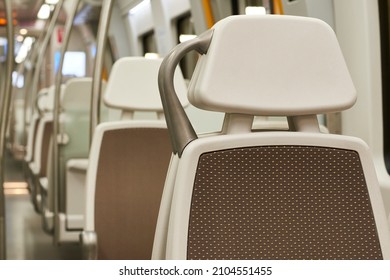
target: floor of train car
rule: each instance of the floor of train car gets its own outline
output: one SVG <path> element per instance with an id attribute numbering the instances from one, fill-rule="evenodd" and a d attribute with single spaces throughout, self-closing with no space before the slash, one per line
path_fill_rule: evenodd
<path id="1" fill-rule="evenodd" d="M 30 195 L 21 189 L 14 189 L 10 192 L 6 193 L 5 197 L 6 209 L 6 233 L 7 259 L 12 260 L 31 260 L 74 259 L 81 259 L 81 250 L 79 245 L 75 244 L 66 244 L 58 246 L 54 246 L 52 237 L 43 231 L 41 219 L 40 215 L 35 212 L 30 199 Z M 5 182 L 23 182 L 23 177 L 22 162 L 16 160 L 7 152 L 5 171 Z"/>

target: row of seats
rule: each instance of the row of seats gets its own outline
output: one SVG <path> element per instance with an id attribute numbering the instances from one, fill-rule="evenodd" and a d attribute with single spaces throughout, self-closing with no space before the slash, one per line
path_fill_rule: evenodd
<path id="1" fill-rule="evenodd" d="M 60 134 L 60 172 L 61 180 L 59 198 L 53 196 L 53 178 L 51 169 L 53 165 L 52 150 L 50 142 L 52 131 L 53 114 L 52 110 L 54 87 L 45 95 L 38 95 L 39 111 L 47 111 L 48 116 L 36 117 L 38 124 L 37 132 L 30 131 L 29 146 L 35 145 L 35 157 L 28 152 L 25 159 L 29 164 L 30 175 L 29 180 L 37 210 L 42 213 L 44 229 L 50 233 L 59 231 L 59 242 L 78 242 L 81 230 L 94 231 L 95 185 L 102 185 L 101 180 L 107 180 L 99 190 L 104 193 L 104 201 L 97 204 L 101 208 L 113 211 L 118 214 L 117 221 L 125 221 L 124 217 L 129 210 L 124 211 L 133 190 L 128 188 L 132 181 L 138 182 L 140 192 L 149 197 L 154 195 L 155 208 L 148 211 L 155 218 L 151 220 L 152 227 L 156 222 L 159 203 L 170 156 L 169 138 L 162 112 L 163 110 L 158 92 L 157 75 L 162 59 L 157 59 L 133 58 L 122 58 L 114 64 L 107 88 L 103 87 L 105 107 L 103 109 L 103 123 L 96 127 L 92 143 L 91 151 L 88 155 L 88 134 L 91 79 L 87 78 L 70 80 L 63 87 L 61 93 Z M 185 81 L 179 69 L 176 78 L 181 93 L 183 105 L 189 104 L 185 95 L 186 89 Z M 115 215 L 103 215 L 101 224 L 111 234 L 113 227 L 109 225 Z M 143 111 L 154 114 L 154 120 L 150 120 L 151 116 L 147 115 L 147 120 L 134 120 L 134 113 Z M 54 199 L 59 199 L 59 225 L 54 224 Z M 134 172 L 128 172 L 126 162 L 135 162 Z M 135 150 L 127 148 L 126 142 L 133 138 L 133 147 L 140 146 Z M 115 199 L 118 193 L 122 192 L 123 206 Z M 150 249 L 149 259 L 154 232 L 150 232 L 148 240 Z M 154 175 L 139 176 L 140 172 L 150 172 L 153 169 Z M 145 253 L 133 255 L 129 258 L 145 258 Z M 123 242 L 126 238 L 111 238 L 111 240 Z M 118 258 L 118 255 L 108 253 L 108 258 Z M 49 124 L 45 133 L 39 127 Z M 115 110 L 121 110 L 120 121 Z M 101 246 L 99 248 L 116 248 L 117 246 Z M 48 104 L 52 104 L 50 108 L 40 109 Z M 137 202 L 147 200 L 134 197 Z M 147 193 L 141 190 L 149 186 Z M 142 158 L 145 163 L 138 166 Z M 118 223 L 119 228 L 127 224 Z M 140 234 L 144 236 L 146 232 L 141 230 Z M 109 194 L 114 197 L 107 201 Z M 148 183 L 143 177 L 150 178 Z M 118 233 L 127 231 L 117 230 Z M 156 158 L 155 162 L 150 160 Z M 151 186 L 152 181 L 155 186 Z"/>
<path id="2" fill-rule="evenodd" d="M 61 161 L 63 182 L 60 209 L 65 241 L 77 240 L 80 233 L 86 259 L 375 259 L 390 258 L 390 233 L 369 149 L 360 139 L 322 133 L 316 115 L 344 110 L 352 106 L 356 98 L 356 93 L 334 34 L 330 27 L 316 19 L 282 16 L 234 16 L 220 21 L 209 31 L 195 39 L 177 46 L 163 61 L 140 58 L 123 58 L 115 63 L 105 90 L 104 100 L 107 107 L 120 109 L 124 118 L 119 121 L 106 121 L 96 127 L 89 153 L 75 154 L 64 150 Z M 184 80 L 177 64 L 190 49 L 202 53 L 189 87 L 188 96 L 190 103 L 201 109 L 226 113 L 222 129 L 205 135 L 197 135 L 183 109 L 188 105 Z M 81 102 L 63 106 L 61 133 L 67 135 L 61 145 L 70 149 L 79 135 L 68 132 L 67 125 L 75 122 L 81 126 L 86 124 L 79 117 Z M 254 123 L 254 116 L 287 116 L 288 125 L 261 125 Z M 147 111 L 156 113 L 156 120 L 133 120 L 135 111 Z M 68 83 L 63 90 L 63 103 L 67 96 Z M 72 217 L 80 217 L 72 229 Z M 82 91 L 86 99 L 89 87 Z M 78 197 L 78 207 L 71 208 Z M 48 194 L 51 185 L 48 175 Z M 157 89 L 158 79 L 161 102 Z"/>

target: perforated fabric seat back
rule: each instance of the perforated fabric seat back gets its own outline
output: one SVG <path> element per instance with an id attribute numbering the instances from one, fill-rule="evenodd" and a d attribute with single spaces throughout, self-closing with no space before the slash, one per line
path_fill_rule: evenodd
<path id="1" fill-rule="evenodd" d="M 334 33 L 325 23 L 314 19 L 283 16 L 235 16 L 220 21 L 212 29 L 193 40 L 180 45 L 167 56 L 160 70 L 160 91 L 171 136 L 174 155 L 164 192 L 165 196 L 160 209 L 159 222 L 153 254 L 155 258 L 180 259 L 378 259 L 389 258 L 390 238 L 377 178 L 369 149 L 362 140 L 351 137 L 320 133 L 316 114 L 343 110 L 352 106 L 356 99 L 356 93 Z M 203 109 L 226 112 L 223 130 L 218 134 L 199 137 L 195 134 L 188 120 L 175 103 L 175 94 L 170 75 L 180 57 L 193 48 L 202 54 L 190 84 L 189 97 L 191 103 Z M 289 120 L 289 131 L 252 131 L 253 116 L 287 116 Z"/>
<path id="2" fill-rule="evenodd" d="M 193 190 L 189 226 L 187 259 L 383 259 L 382 252 L 363 171 L 358 153 L 350 150 L 308 146 L 292 146 L 276 145 L 243 148 L 212 152 L 201 155 Z"/>
<path id="3" fill-rule="evenodd" d="M 97 173 L 96 184 L 95 213 L 95 228 L 98 238 L 98 259 L 151 259 L 154 234 L 165 178 L 169 164 L 171 152 L 168 131 L 163 127 L 138 128 L 134 127 L 105 131 L 101 144 Z"/>

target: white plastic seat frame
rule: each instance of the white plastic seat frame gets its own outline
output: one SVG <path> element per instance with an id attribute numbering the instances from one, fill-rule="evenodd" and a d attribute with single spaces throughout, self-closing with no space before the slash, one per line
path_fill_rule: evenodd
<path id="1" fill-rule="evenodd" d="M 323 22 L 315 19 L 284 16 L 234 16 L 222 20 L 211 29 L 195 39 L 177 46 L 165 59 L 160 70 L 159 81 L 160 92 L 172 141 L 173 155 L 164 190 L 156 232 L 153 254 L 153 259 L 188 259 L 190 207 L 193 196 L 193 189 L 200 156 L 206 153 L 242 148 L 286 145 L 322 147 L 350 150 L 358 153 L 364 174 L 380 246 L 381 256 L 385 259 L 390 259 L 390 235 L 378 182 L 369 148 L 362 140 L 352 137 L 336 135 L 321 134 L 315 114 L 340 111 L 351 107 L 356 99 L 356 93 L 332 29 Z M 226 112 L 222 134 L 198 138 L 184 112 L 175 98 L 175 91 L 171 76 L 172 71 L 186 53 L 191 50 L 197 50 L 202 56 L 198 62 L 189 88 L 189 99 L 192 104 L 202 109 Z M 265 132 L 253 133 L 251 129 L 254 115 L 265 116 L 288 116 L 290 132 Z M 201 247 L 202 252 L 207 255 L 209 249 Z"/>

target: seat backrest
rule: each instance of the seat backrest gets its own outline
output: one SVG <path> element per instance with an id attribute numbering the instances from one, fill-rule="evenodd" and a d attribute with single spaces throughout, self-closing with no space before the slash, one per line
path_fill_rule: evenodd
<path id="1" fill-rule="evenodd" d="M 32 162 L 34 158 L 35 146 L 36 135 L 39 122 L 41 117 L 43 117 L 44 116 L 40 113 L 44 111 L 43 110 L 44 104 L 46 103 L 47 97 L 49 90 L 48 88 L 42 88 L 38 93 L 36 101 L 36 107 L 34 110 L 28 129 L 26 148 L 26 153 L 24 159 L 26 163 Z"/>
<path id="2" fill-rule="evenodd" d="M 39 122 L 39 115 L 34 113 L 31 119 L 30 124 L 28 128 L 27 140 L 26 149 L 26 153 L 24 158 L 25 162 L 29 163 L 30 162 L 33 160 L 34 156 L 34 150 L 36 135 L 37 129 Z"/>
<path id="3" fill-rule="evenodd" d="M 33 173 L 39 178 L 47 176 L 48 155 L 50 147 L 50 140 L 52 136 L 53 130 L 53 119 L 52 115 L 45 115 L 42 119 L 41 118 L 37 127 L 37 132 L 35 144 L 34 149 L 34 168 Z"/>
<path id="4" fill-rule="evenodd" d="M 161 65 L 162 59 L 148 59 L 141 57 L 126 57 L 118 60 L 112 70 L 109 81 L 107 84 L 107 92 L 104 96 L 104 101 L 107 106 L 111 108 L 115 108 L 120 110 L 124 113 L 133 113 L 138 111 L 162 113 L 163 109 L 159 95 L 157 83 L 159 66 Z M 178 97 L 182 105 L 187 107 L 188 101 L 186 95 L 187 88 L 182 76 L 180 68 L 178 68 L 177 72 L 174 76 L 174 82 L 178 92 L 181 93 Z M 131 92 L 128 88 L 131 87 Z"/>
<path id="5" fill-rule="evenodd" d="M 151 255 L 157 217 L 166 174 L 168 168 L 171 152 L 168 132 L 164 121 L 135 121 L 135 123 L 124 122 L 104 123 L 97 127 L 91 151 L 90 164 L 87 182 L 90 178 L 90 169 L 95 167 L 95 197 L 90 197 L 89 189 L 91 183 L 87 183 L 87 199 L 94 199 L 94 230 L 96 231 L 98 243 L 97 258 L 102 259 L 150 259 Z M 97 140 L 100 145 L 98 154 L 94 153 Z M 86 214 L 86 219 L 90 220 L 90 215 Z"/>
<path id="6" fill-rule="evenodd" d="M 37 108 L 40 113 L 40 114 L 51 113 L 53 110 L 54 106 L 55 90 L 55 86 L 53 85 L 46 90 L 48 91 L 41 91 L 38 93 L 37 102 Z M 61 85 L 61 100 L 62 100 L 64 93 L 65 85 Z"/>
<path id="7" fill-rule="evenodd" d="M 93 234 L 97 236 L 97 249 L 94 256 L 88 258 L 111 259 L 150 259 L 151 255 L 155 230 L 162 192 L 171 154 L 169 137 L 165 121 L 160 119 L 150 120 L 135 120 L 130 118 L 120 121 L 101 123 L 96 127 L 92 143 L 87 174 L 87 196 L 85 220 L 86 224 L 83 240 L 87 243 L 88 234 Z M 156 112 L 161 118 L 163 109 L 158 91 L 157 80 L 158 70 L 161 64 L 161 59 L 148 59 L 140 57 L 132 57 L 119 59 L 114 65 L 111 72 L 104 98 L 107 106 L 122 110 L 124 115 L 130 116 L 137 111 Z M 180 68 L 176 73 L 176 80 L 183 100 L 185 100 L 185 83 Z"/>
<path id="8" fill-rule="evenodd" d="M 28 136 L 30 140 L 33 144 L 33 148 L 31 154 L 31 159 L 33 162 L 32 167 L 32 172 L 39 177 L 47 177 L 48 151 L 50 147 L 49 143 L 52 135 L 53 125 L 53 110 L 54 104 L 55 86 L 53 85 L 46 89 L 42 89 L 38 94 L 36 103 L 39 114 L 36 125 L 36 132 L 30 131 Z M 64 90 L 64 84 L 61 87 L 61 99 L 63 98 Z"/>
<path id="9" fill-rule="evenodd" d="M 160 70 L 159 85 L 172 141 L 174 155 L 167 178 L 159 218 L 153 254 L 154 258 L 180 259 L 377 259 L 390 258 L 390 236 L 374 166 L 367 145 L 358 138 L 320 133 L 316 114 L 340 111 L 351 107 L 356 99 L 356 93 L 333 30 L 322 21 L 308 18 L 283 16 L 233 16 L 220 21 L 209 31 L 195 39 L 178 46 L 165 59 Z M 199 137 L 192 132 L 191 125 L 175 104 L 175 94 L 171 74 L 180 57 L 193 48 L 202 54 L 190 83 L 189 101 L 202 109 L 226 112 L 222 134 Z M 252 131 L 253 116 L 287 116 L 289 120 L 289 131 Z M 177 125 L 177 119 L 181 119 L 181 126 Z"/>
<path id="10" fill-rule="evenodd" d="M 67 161 L 71 159 L 88 158 L 89 148 L 90 114 L 92 83 L 92 78 L 73 78 L 68 80 L 64 86 L 61 107 L 59 132 L 62 136 L 61 138 L 62 143 L 59 143 L 59 173 L 60 182 L 59 187 L 59 211 L 63 213 L 66 211 L 66 197 L 65 192 L 66 180 L 65 171 Z M 107 84 L 103 83 L 103 93 Z"/>

